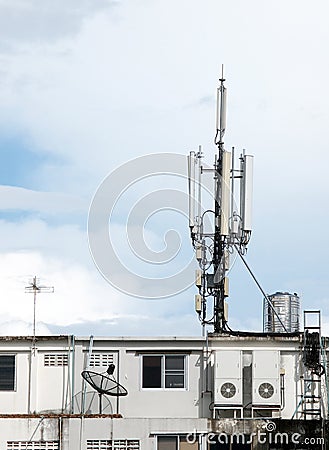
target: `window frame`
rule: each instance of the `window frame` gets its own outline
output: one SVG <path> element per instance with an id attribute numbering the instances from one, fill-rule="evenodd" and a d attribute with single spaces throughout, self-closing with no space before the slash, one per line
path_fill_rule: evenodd
<path id="1" fill-rule="evenodd" d="M 0 394 L 3 393 L 10 393 L 17 392 L 17 354 L 15 353 L 0 353 L 0 358 L 3 356 L 10 356 L 14 357 L 14 368 L 13 385 L 13 389 L 1 389 L 0 387 Z"/>
<path id="2" fill-rule="evenodd" d="M 171 353 L 140 353 L 140 390 L 145 391 L 188 391 L 189 387 L 188 367 L 189 355 L 185 353 Z M 166 356 L 179 356 L 183 357 L 184 365 L 184 387 L 165 387 L 166 379 L 166 369 L 165 360 Z M 161 357 L 161 387 L 143 387 L 143 360 L 144 356 L 149 357 Z"/>

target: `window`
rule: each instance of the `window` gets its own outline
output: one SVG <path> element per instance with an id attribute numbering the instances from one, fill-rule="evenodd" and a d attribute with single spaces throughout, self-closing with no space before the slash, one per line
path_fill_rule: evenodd
<path id="1" fill-rule="evenodd" d="M 198 450 L 199 446 L 198 445 L 198 438 L 196 438 L 194 442 L 187 441 L 185 436 L 157 436 L 157 450 Z"/>
<path id="2" fill-rule="evenodd" d="M 186 355 L 142 355 L 142 388 L 149 388 L 183 389 L 186 388 Z"/>
<path id="3" fill-rule="evenodd" d="M 177 436 L 158 436 L 157 441 L 158 447 L 157 445 L 157 450 L 178 450 L 178 441 Z"/>
<path id="4" fill-rule="evenodd" d="M 181 355 L 169 356 L 170 355 L 164 357 L 165 365 L 165 388 L 184 388 L 185 384 L 184 380 L 185 376 L 184 377 L 185 370 L 184 372 L 185 362 L 185 357 Z"/>
<path id="5" fill-rule="evenodd" d="M 0 355 L 0 391 L 15 391 L 15 355 Z"/>

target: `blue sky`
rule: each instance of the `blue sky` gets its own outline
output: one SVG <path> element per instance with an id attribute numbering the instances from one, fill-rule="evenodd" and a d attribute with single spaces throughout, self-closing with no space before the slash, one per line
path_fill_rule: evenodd
<path id="1" fill-rule="evenodd" d="M 209 165 L 214 157 L 215 94 L 221 63 L 225 64 L 228 93 L 228 124 L 225 138 L 228 150 L 233 144 L 240 152 L 244 147 L 255 156 L 254 207 L 254 229 L 247 258 L 265 290 L 270 293 L 280 290 L 299 292 L 304 308 L 321 308 L 325 330 L 329 331 L 327 238 L 328 158 L 327 137 L 329 64 L 326 57 L 329 39 L 327 1 L 321 0 L 311 7 L 307 1 L 251 1 L 137 0 L 65 0 L 2 0 L 0 4 L 0 262 L 2 307 L 0 311 L 0 334 L 31 333 L 32 299 L 24 293 L 24 287 L 35 273 L 44 284 L 55 285 L 55 293 L 38 298 L 37 315 L 39 332 L 65 332 L 83 334 L 200 334 L 200 328 L 194 313 L 194 287 L 166 300 L 135 299 L 116 290 L 97 271 L 88 248 L 87 223 L 89 206 L 97 189 L 107 175 L 132 159 L 149 154 L 166 152 L 184 154 L 202 145 Z M 262 297 L 238 260 L 231 271 L 230 324 L 235 329 L 261 329 Z M 166 227 L 176 230 L 183 245 L 173 263 L 174 271 L 184 267 L 193 256 L 184 220 L 172 212 L 165 218 L 163 212 L 146 226 L 147 242 L 156 251 L 163 249 Z M 145 272 L 145 268 L 129 254 L 126 239 L 124 211 L 148 190 L 175 188 L 183 193 L 184 185 L 165 178 L 147 188 L 137 185 L 118 208 L 121 215 L 115 225 L 116 244 L 128 266 Z M 159 267 L 151 266 L 152 276 L 160 276 Z"/>

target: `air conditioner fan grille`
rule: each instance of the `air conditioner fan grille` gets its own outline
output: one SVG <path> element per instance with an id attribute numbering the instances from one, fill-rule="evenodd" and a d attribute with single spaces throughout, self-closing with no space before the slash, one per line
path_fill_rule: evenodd
<path id="1" fill-rule="evenodd" d="M 230 382 L 225 382 L 221 387 L 220 392 L 221 390 L 221 395 L 225 398 L 233 398 L 236 393 L 236 388 L 234 384 Z"/>

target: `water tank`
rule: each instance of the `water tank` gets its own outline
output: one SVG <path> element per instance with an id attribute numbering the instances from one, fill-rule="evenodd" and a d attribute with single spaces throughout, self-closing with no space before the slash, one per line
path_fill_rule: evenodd
<path id="1" fill-rule="evenodd" d="M 276 292 L 276 293 L 268 296 L 277 314 L 285 327 L 287 332 L 299 332 L 300 312 L 300 299 L 296 293 L 292 294 L 285 292 Z M 268 301 L 264 299 L 263 315 L 264 332 L 286 332 L 283 328 Z"/>

